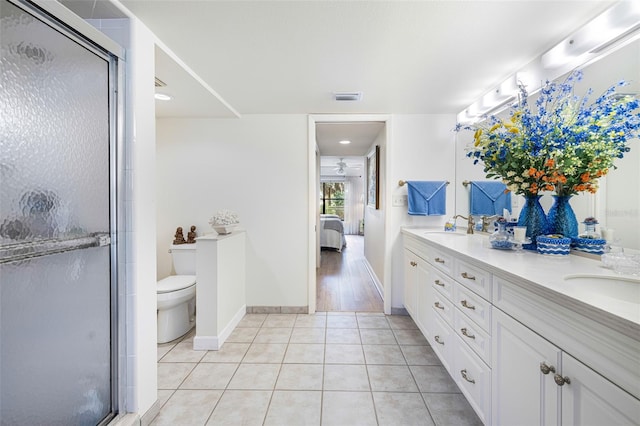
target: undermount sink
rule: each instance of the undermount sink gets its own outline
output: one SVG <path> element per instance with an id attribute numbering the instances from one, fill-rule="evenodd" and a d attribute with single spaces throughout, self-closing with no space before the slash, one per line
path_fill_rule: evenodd
<path id="1" fill-rule="evenodd" d="M 584 291 L 594 295 L 599 295 L 617 299 L 626 302 L 640 304 L 640 278 L 636 278 L 621 276 L 616 276 L 589 274 L 570 274 L 563 277 L 565 281 L 579 291 Z"/>
<path id="2" fill-rule="evenodd" d="M 457 232 L 445 231 L 427 231 L 426 230 L 425 235 L 439 235 L 458 236 L 464 236 L 468 234 L 466 234 Z"/>

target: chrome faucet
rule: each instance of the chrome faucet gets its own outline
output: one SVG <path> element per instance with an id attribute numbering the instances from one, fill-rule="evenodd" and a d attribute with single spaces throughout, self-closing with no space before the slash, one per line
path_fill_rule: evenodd
<path id="1" fill-rule="evenodd" d="M 453 219 L 462 218 L 468 221 L 467 224 L 467 234 L 474 234 L 474 230 L 475 222 L 472 215 L 470 215 L 467 217 L 460 215 L 455 215 Z"/>
<path id="2" fill-rule="evenodd" d="M 499 216 L 500 215 L 484 216 L 485 215 L 481 216 L 482 224 L 481 232 L 488 232 L 488 227 L 491 223 L 492 218 L 493 219 L 497 219 Z"/>

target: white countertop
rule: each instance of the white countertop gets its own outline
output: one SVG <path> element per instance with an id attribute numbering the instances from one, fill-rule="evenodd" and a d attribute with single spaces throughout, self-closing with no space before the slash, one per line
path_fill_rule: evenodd
<path id="1" fill-rule="evenodd" d="M 214 231 L 206 233 L 202 236 L 196 238 L 196 241 L 203 240 L 221 240 L 235 236 L 241 233 L 246 232 L 244 228 L 237 227 L 231 232 L 227 234 L 219 234 Z"/>
<path id="2" fill-rule="evenodd" d="M 525 250 L 521 253 L 511 250 L 502 250 L 492 249 L 488 240 L 488 234 L 478 234 L 458 236 L 443 232 L 441 228 L 412 228 L 404 227 L 401 233 L 414 236 L 439 248 L 453 252 L 464 261 L 469 261 L 478 265 L 489 271 L 517 284 L 526 286 L 537 293 L 619 331 L 640 341 L 640 304 L 626 299 L 616 285 L 623 285 L 625 293 L 635 295 L 635 301 L 640 301 L 640 278 L 628 275 L 620 275 L 609 269 L 603 267 L 600 261 L 575 255 L 561 256 L 553 256 L 541 255 L 533 251 Z M 586 285 L 581 286 L 580 278 L 565 280 L 566 275 L 621 278 L 634 280 L 613 285 L 602 279 L 602 288 L 598 287 L 589 289 Z"/>

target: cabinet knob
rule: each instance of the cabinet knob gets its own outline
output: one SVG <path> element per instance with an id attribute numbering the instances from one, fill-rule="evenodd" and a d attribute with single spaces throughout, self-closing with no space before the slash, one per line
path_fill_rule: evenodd
<path id="1" fill-rule="evenodd" d="M 435 302 L 434 305 L 436 308 L 444 310 L 445 309 L 444 306 L 442 306 L 439 302 Z"/>
<path id="2" fill-rule="evenodd" d="M 554 380 L 558 386 L 562 386 L 565 384 L 571 384 L 570 378 L 565 376 L 566 377 L 561 376 L 561 375 L 556 373 L 554 376 Z"/>
<path id="3" fill-rule="evenodd" d="M 433 260 L 435 260 L 435 262 L 444 264 L 445 262 L 445 260 L 438 257 L 437 257 Z"/>
<path id="4" fill-rule="evenodd" d="M 467 328 L 461 328 L 461 331 L 464 336 L 473 339 L 475 339 L 475 335 L 469 334 L 468 333 Z"/>
<path id="5" fill-rule="evenodd" d="M 475 380 L 474 379 L 470 379 L 467 374 L 467 370 L 465 369 L 464 369 L 460 371 L 460 372 L 463 378 L 468 382 L 475 384 Z"/>
<path id="6" fill-rule="evenodd" d="M 446 285 L 439 280 L 437 279 L 433 282 L 437 285 L 439 286 L 446 287 L 444 286 Z"/>
<path id="7" fill-rule="evenodd" d="M 542 373 L 546 375 L 550 373 L 551 372 L 555 373 L 556 372 L 555 367 L 551 365 L 552 366 L 547 365 L 544 361 L 540 363 L 540 369 Z"/>
<path id="8" fill-rule="evenodd" d="M 439 335 L 435 335 L 437 336 L 434 336 L 434 340 L 439 344 L 443 345 L 446 344 L 442 341 L 441 340 Z"/>
<path id="9" fill-rule="evenodd" d="M 473 310 L 475 310 L 475 306 L 470 304 L 465 300 L 463 300 L 460 302 L 463 307 Z"/>
<path id="10" fill-rule="evenodd" d="M 464 272 L 460 274 L 462 275 L 461 276 L 466 279 L 472 280 L 476 280 L 476 277 L 467 273 L 468 272 Z"/>
<path id="11" fill-rule="evenodd" d="M 411 260 L 410 265 L 415 267 L 416 265 L 417 267 L 417 263 L 413 261 L 412 262 Z"/>

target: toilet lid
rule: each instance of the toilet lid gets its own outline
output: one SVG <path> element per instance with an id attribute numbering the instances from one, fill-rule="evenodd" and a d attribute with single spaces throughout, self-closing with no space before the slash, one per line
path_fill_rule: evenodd
<path id="1" fill-rule="evenodd" d="M 165 278 L 157 282 L 157 293 L 165 293 L 179 290 L 187 288 L 195 284 L 196 280 L 196 275 L 174 275 Z"/>

